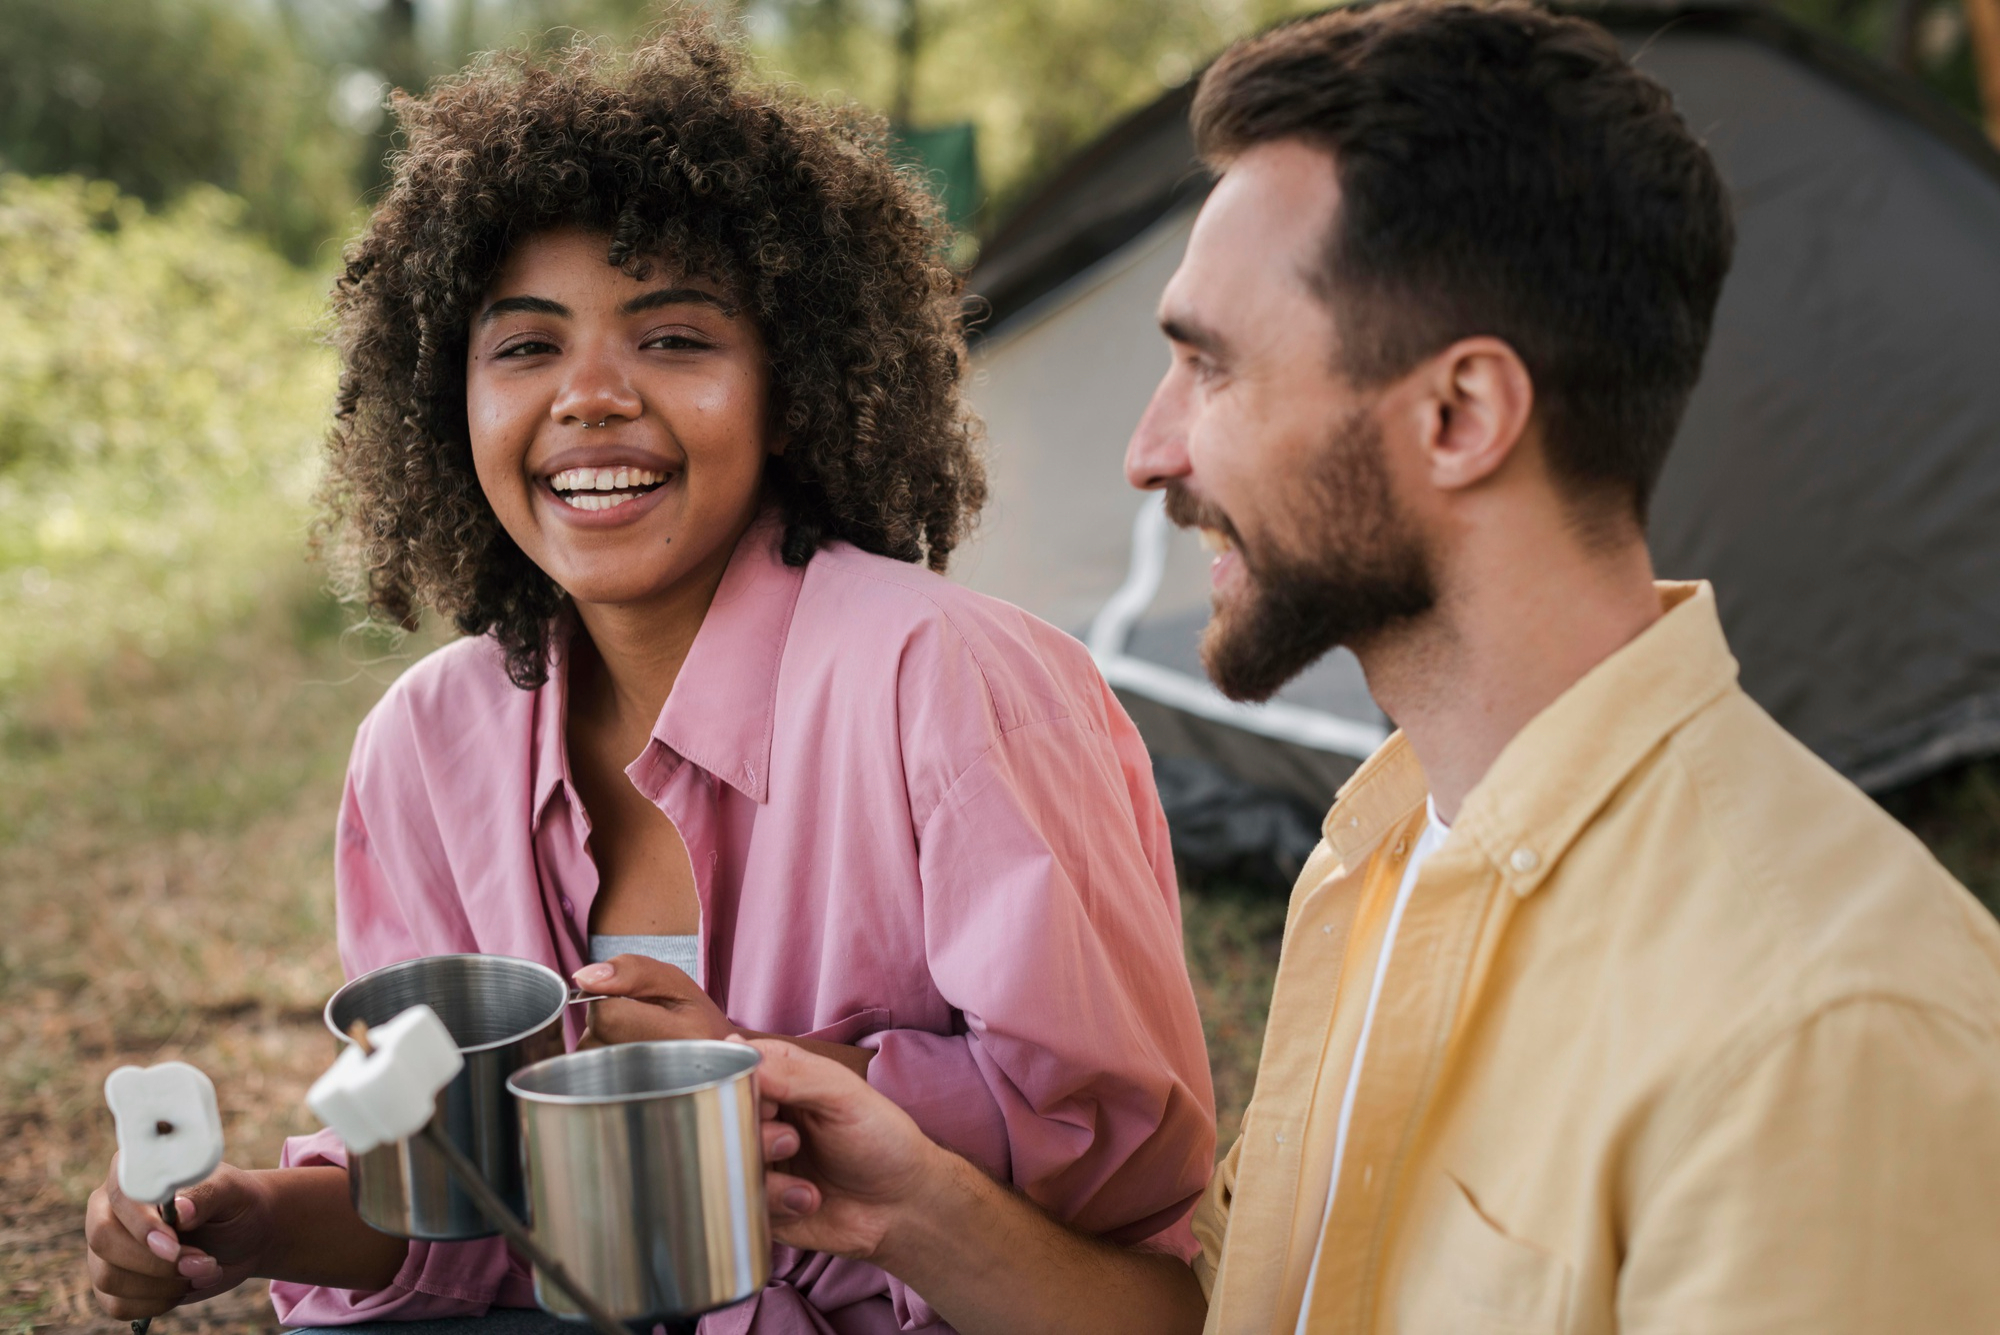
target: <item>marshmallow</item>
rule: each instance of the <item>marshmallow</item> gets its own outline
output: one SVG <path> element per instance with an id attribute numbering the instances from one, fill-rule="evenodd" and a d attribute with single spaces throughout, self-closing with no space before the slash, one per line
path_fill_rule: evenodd
<path id="1" fill-rule="evenodd" d="M 428 1006 L 419 1004 L 367 1033 L 373 1052 L 366 1053 L 351 1043 L 308 1091 L 306 1102 L 314 1114 L 343 1140 L 352 1154 L 363 1154 L 383 1143 L 405 1140 L 419 1132 L 433 1116 L 437 1094 L 463 1069 L 463 1058 L 445 1026 Z"/>
<path id="2" fill-rule="evenodd" d="M 114 1116 L 119 1151 L 118 1176 L 120 1189 L 129 1199 L 150 1203 L 165 1203 L 179 1189 L 202 1181 L 220 1164 L 225 1148 L 215 1089 L 206 1074 L 188 1063 L 173 1061 L 146 1068 L 125 1065 L 113 1071 L 106 1080 L 105 1097 Z"/>

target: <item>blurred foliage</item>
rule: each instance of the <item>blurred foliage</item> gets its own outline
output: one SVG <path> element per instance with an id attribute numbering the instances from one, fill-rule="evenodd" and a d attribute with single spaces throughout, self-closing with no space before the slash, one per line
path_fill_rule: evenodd
<path id="1" fill-rule="evenodd" d="M 32 175 L 70 172 L 107 179 L 155 205 L 194 182 L 208 182 L 245 198 L 248 219 L 297 261 L 352 227 L 353 205 L 382 185 L 390 136 L 381 101 L 391 85 L 415 91 L 488 50 L 523 46 L 546 49 L 578 35 L 625 43 L 657 22 L 672 0 L 0 0 L 0 164 Z M 1192 76 L 1229 41 L 1284 17 L 1321 8 L 1320 0 L 683 0 L 706 5 L 746 32 L 764 70 L 821 94 L 855 98 L 918 130 L 973 123 L 987 206 L 969 222 L 976 231 L 994 225 L 1061 161 L 1123 114 Z M 1785 12 L 1921 79 L 1976 119 L 1975 73 L 1960 0 L 1777 0 Z"/>
<path id="2" fill-rule="evenodd" d="M 1975 122 L 1980 119 L 1980 104 L 1973 50 L 1960 0 L 1777 0 L 1777 7 L 1796 20 L 1836 38 L 1908 76 L 1915 77 Z"/>
<path id="3" fill-rule="evenodd" d="M 902 7 L 871 5 L 862 0 L 768 0 L 749 9 L 746 23 L 768 66 L 819 92 L 839 92 L 885 109 L 896 101 L 899 80 L 908 80 L 910 117 L 917 126 L 969 120 L 979 128 L 979 155 L 990 188 L 986 225 L 1004 217 L 1036 183 L 1109 123 L 1190 77 L 1228 41 L 1286 13 L 1319 7 L 1274 0 L 1044 0 L 914 0 Z M 915 14 L 915 50 L 898 46 Z"/>
<path id="4" fill-rule="evenodd" d="M 105 182 L 0 176 L 0 625 L 0 690 L 48 662 L 89 660 L 125 643 L 153 655 L 252 602 L 274 564 L 298 564 L 315 449 L 333 386 L 333 358 L 312 336 L 325 280 L 288 264 L 245 227 L 245 206 L 210 186 L 194 186 L 157 213 Z"/>
<path id="5" fill-rule="evenodd" d="M 1882 805 L 1923 840 L 1946 868 L 1996 914 L 2000 916 L 2000 757 L 1967 762 L 1883 796 Z"/>
<path id="6" fill-rule="evenodd" d="M 300 54 L 277 24 L 260 19 L 237 0 L 0 0 L 0 167 L 35 175 L 73 173 L 108 180 L 149 203 L 165 204 L 196 183 L 212 184 L 244 198 L 250 223 L 270 236 L 295 260 L 309 260 L 326 240 L 346 227 L 352 210 L 358 143 L 326 114 L 327 76 Z"/>

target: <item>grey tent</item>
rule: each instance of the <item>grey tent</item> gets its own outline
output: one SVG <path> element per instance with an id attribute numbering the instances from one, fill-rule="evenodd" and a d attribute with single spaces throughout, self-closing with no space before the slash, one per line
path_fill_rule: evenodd
<path id="1" fill-rule="evenodd" d="M 1864 787 L 1878 791 L 2000 747 L 2000 159 L 1970 125 L 1924 90 L 1762 8 L 1714 3 L 1566 8 L 1599 19 L 1663 82 L 1716 157 L 1738 210 L 1739 243 L 1704 372 L 1653 508 L 1651 543 L 1662 574 L 1713 579 L 1746 689 L 1805 743 Z M 986 308 L 975 338 L 973 400 L 988 422 L 994 499 L 959 576 L 1085 637 L 1152 748 L 1183 856 L 1199 863 L 1249 849 L 1295 864 L 1336 786 L 1387 732 L 1350 655 L 1334 653 L 1264 707 L 1235 706 L 1206 685 L 1195 648 L 1206 617 L 1206 555 L 1121 480 L 1121 450 L 1166 362 L 1152 308 L 1180 253 L 1208 180 L 1192 158 L 1186 86 L 1136 113 L 1074 159 L 989 240 L 969 283 Z"/>

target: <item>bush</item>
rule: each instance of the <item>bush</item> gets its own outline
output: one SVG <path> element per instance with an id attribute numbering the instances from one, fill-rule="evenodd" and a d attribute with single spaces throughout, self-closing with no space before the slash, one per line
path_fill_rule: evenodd
<path id="1" fill-rule="evenodd" d="M 30 175 L 78 174 L 105 179 L 155 206 L 170 202 L 193 184 L 209 183 L 245 198 L 249 220 L 296 260 L 309 260 L 325 239 L 345 229 L 353 204 L 358 155 L 372 147 L 334 125 L 326 108 L 328 76 L 302 59 L 275 24 L 259 21 L 228 0 L 0 0 L 0 165 Z"/>
<path id="2" fill-rule="evenodd" d="M 0 176 L 0 626 L 0 692 L 56 661 L 93 659 L 122 643 L 157 654 L 182 634 L 244 609 L 277 563 L 297 570 L 315 456 L 333 386 L 333 357 L 312 335 L 326 279 L 294 268 L 243 227 L 244 205 L 210 187 L 194 187 L 165 211 L 153 212 L 107 183 Z"/>

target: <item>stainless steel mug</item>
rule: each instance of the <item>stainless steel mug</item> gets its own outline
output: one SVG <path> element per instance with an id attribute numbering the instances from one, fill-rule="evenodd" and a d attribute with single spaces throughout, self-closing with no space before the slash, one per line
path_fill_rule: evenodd
<path id="1" fill-rule="evenodd" d="M 518 1215 L 525 1204 L 519 1149 L 519 1122 L 505 1083 L 515 1071 L 564 1051 L 563 1016 L 569 989 L 558 974 L 543 965 L 514 957 L 466 954 L 419 958 L 377 969 L 343 986 L 326 1004 L 325 1022 L 343 1041 L 356 1018 L 373 1028 L 418 1003 L 430 1005 L 458 1044 L 466 1066 L 438 1096 L 432 1125 L 442 1129 Z M 488 1237 L 497 1231 L 452 1180 L 440 1154 L 416 1137 L 349 1158 L 350 1192 L 360 1217 L 377 1231 L 430 1242 Z"/>
<path id="2" fill-rule="evenodd" d="M 686 1318 L 747 1298 L 764 1287 L 770 1268 L 769 1223 L 764 1199 L 755 1049 L 715 1041 L 662 1041 L 618 1045 L 559 1056 L 517 1072 L 507 1083 L 518 1100 L 533 1231 L 539 1244 L 613 1314 L 626 1321 Z M 574 1320 L 580 1312 L 538 1271 L 536 1299 L 548 1311 Z"/>

